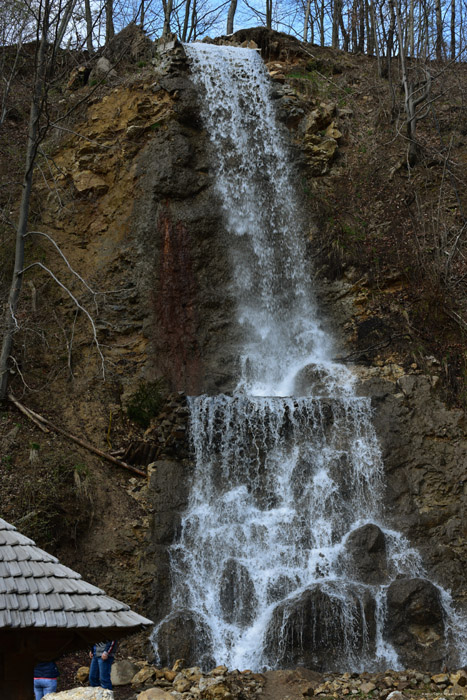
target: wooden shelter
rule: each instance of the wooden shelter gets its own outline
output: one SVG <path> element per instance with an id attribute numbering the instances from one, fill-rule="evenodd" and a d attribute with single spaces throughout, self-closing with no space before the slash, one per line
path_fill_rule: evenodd
<path id="1" fill-rule="evenodd" d="M 33 541 L 19 533 L 12 525 L 0 518 L 0 700 L 29 700 L 32 696 L 33 668 L 38 661 L 50 660 L 76 649 L 88 647 L 95 642 L 118 638 L 138 631 L 153 624 L 150 620 L 135 613 L 125 604 L 108 596 L 100 589 L 82 580 L 80 574 L 60 564 L 56 558 L 37 547 Z"/>

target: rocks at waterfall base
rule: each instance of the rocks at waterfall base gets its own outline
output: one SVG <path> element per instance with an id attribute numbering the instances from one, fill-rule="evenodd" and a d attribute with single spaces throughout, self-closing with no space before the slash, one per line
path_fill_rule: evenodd
<path id="1" fill-rule="evenodd" d="M 397 672 L 390 670 L 378 673 L 363 673 L 321 674 L 302 667 L 292 670 L 270 671 L 263 673 L 253 673 L 249 671 L 228 670 L 225 666 L 219 666 L 204 674 L 198 666 L 185 667 L 183 660 L 177 660 L 173 667 L 158 668 L 147 662 L 126 659 L 115 661 L 112 672 L 114 685 L 113 700 L 236 700 L 252 700 L 259 698 L 266 700 L 299 700 L 313 696 L 324 699 L 354 697 L 380 698 L 384 700 L 406 700 L 420 698 L 426 700 L 459 699 L 467 697 L 467 672 L 461 669 L 455 672 L 430 675 L 422 671 L 408 670 Z M 110 700 L 113 695 L 103 689 L 75 688 L 49 696 L 58 700 Z M 124 685 L 120 684 L 130 666 L 137 672 Z"/>
<path id="2" fill-rule="evenodd" d="M 387 639 L 393 644 L 404 663 L 411 666 L 418 664 L 423 660 L 427 667 L 440 667 L 445 652 L 444 627 L 444 616 L 439 591 L 431 582 L 421 579 L 401 579 L 393 581 L 388 589 L 387 600 L 388 612 L 385 633 Z M 419 655 L 423 649 L 423 656 Z"/>

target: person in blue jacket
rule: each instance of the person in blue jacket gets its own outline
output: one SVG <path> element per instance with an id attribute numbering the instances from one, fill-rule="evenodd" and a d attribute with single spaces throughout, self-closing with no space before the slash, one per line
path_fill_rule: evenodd
<path id="1" fill-rule="evenodd" d="M 56 691 L 59 672 L 57 665 L 52 661 L 47 662 L 41 662 L 36 664 L 34 670 L 34 686 L 35 700 L 41 700 L 43 696 Z"/>
<path id="2" fill-rule="evenodd" d="M 90 687 L 103 687 L 101 688 L 112 690 L 111 675 L 111 667 L 113 662 L 117 644 L 116 641 L 99 642 L 94 645 L 90 653 L 91 661 L 89 676 Z"/>

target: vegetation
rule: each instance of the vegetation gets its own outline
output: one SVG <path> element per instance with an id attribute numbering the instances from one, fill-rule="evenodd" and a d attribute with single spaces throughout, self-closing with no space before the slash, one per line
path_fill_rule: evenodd
<path id="1" fill-rule="evenodd" d="M 140 383 L 139 387 L 136 392 L 132 394 L 127 405 L 127 417 L 145 429 L 149 427 L 152 418 L 156 417 L 163 405 L 166 393 L 164 380 L 160 379 L 155 381 L 146 383 Z"/>

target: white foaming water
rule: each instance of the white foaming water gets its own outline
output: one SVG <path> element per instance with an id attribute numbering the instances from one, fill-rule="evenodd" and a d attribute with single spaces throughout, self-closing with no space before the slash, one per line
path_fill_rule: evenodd
<path id="1" fill-rule="evenodd" d="M 235 396 L 193 397 L 189 399 L 195 468 L 188 510 L 183 516 L 179 541 L 171 546 L 173 616 L 179 611 L 191 610 L 208 633 L 210 650 L 204 655 L 229 667 L 262 669 L 284 662 L 279 652 L 286 643 L 289 608 L 302 595 L 319 587 L 332 601 L 339 618 L 331 623 L 340 631 L 340 668 L 358 670 L 400 666 L 395 649 L 384 637 L 387 586 L 398 576 L 412 577 L 425 575 L 419 556 L 399 533 L 384 527 L 381 504 L 383 472 L 380 451 L 372 424 L 369 400 L 355 396 L 350 370 L 332 360 L 332 342 L 319 323 L 306 260 L 305 236 L 285 139 L 275 119 L 268 80 L 259 54 L 251 50 L 200 44 L 186 46 L 195 83 L 202 93 L 202 117 L 211 141 L 217 191 L 224 211 L 226 228 L 231 237 L 233 292 L 243 333 L 238 384 Z M 351 532 L 366 524 L 377 524 L 385 536 L 388 582 L 384 585 L 364 583 L 355 573 L 345 545 Z M 374 601 L 374 639 L 369 638 L 366 625 L 356 630 L 356 607 L 364 621 L 369 593 Z M 460 625 L 455 620 L 448 625 L 460 646 Z M 450 611 L 449 595 L 442 590 L 444 609 Z M 292 396 L 302 386 L 308 396 Z M 270 644 L 271 628 L 277 640 Z M 159 626 L 154 635 L 156 651 Z"/>
<path id="2" fill-rule="evenodd" d="M 241 370 L 238 389 L 251 395 L 268 396 L 286 396 L 294 393 L 294 381 L 299 371 L 310 364 L 341 386 L 351 381 L 351 375 L 343 366 L 331 362 L 332 350 L 330 337 L 322 328 L 316 313 L 309 268 L 306 263 L 305 237 L 300 205 L 297 196 L 298 183 L 292 178 L 289 166 L 290 156 L 285 140 L 276 120 L 274 104 L 270 98 L 270 84 L 260 55 L 253 50 L 198 44 L 185 46 L 193 67 L 193 80 L 204 93 L 201 107 L 202 117 L 212 143 L 217 190 L 224 212 L 227 230 L 231 235 L 231 248 L 233 271 L 233 290 L 244 335 L 243 345 L 240 351 Z"/>

